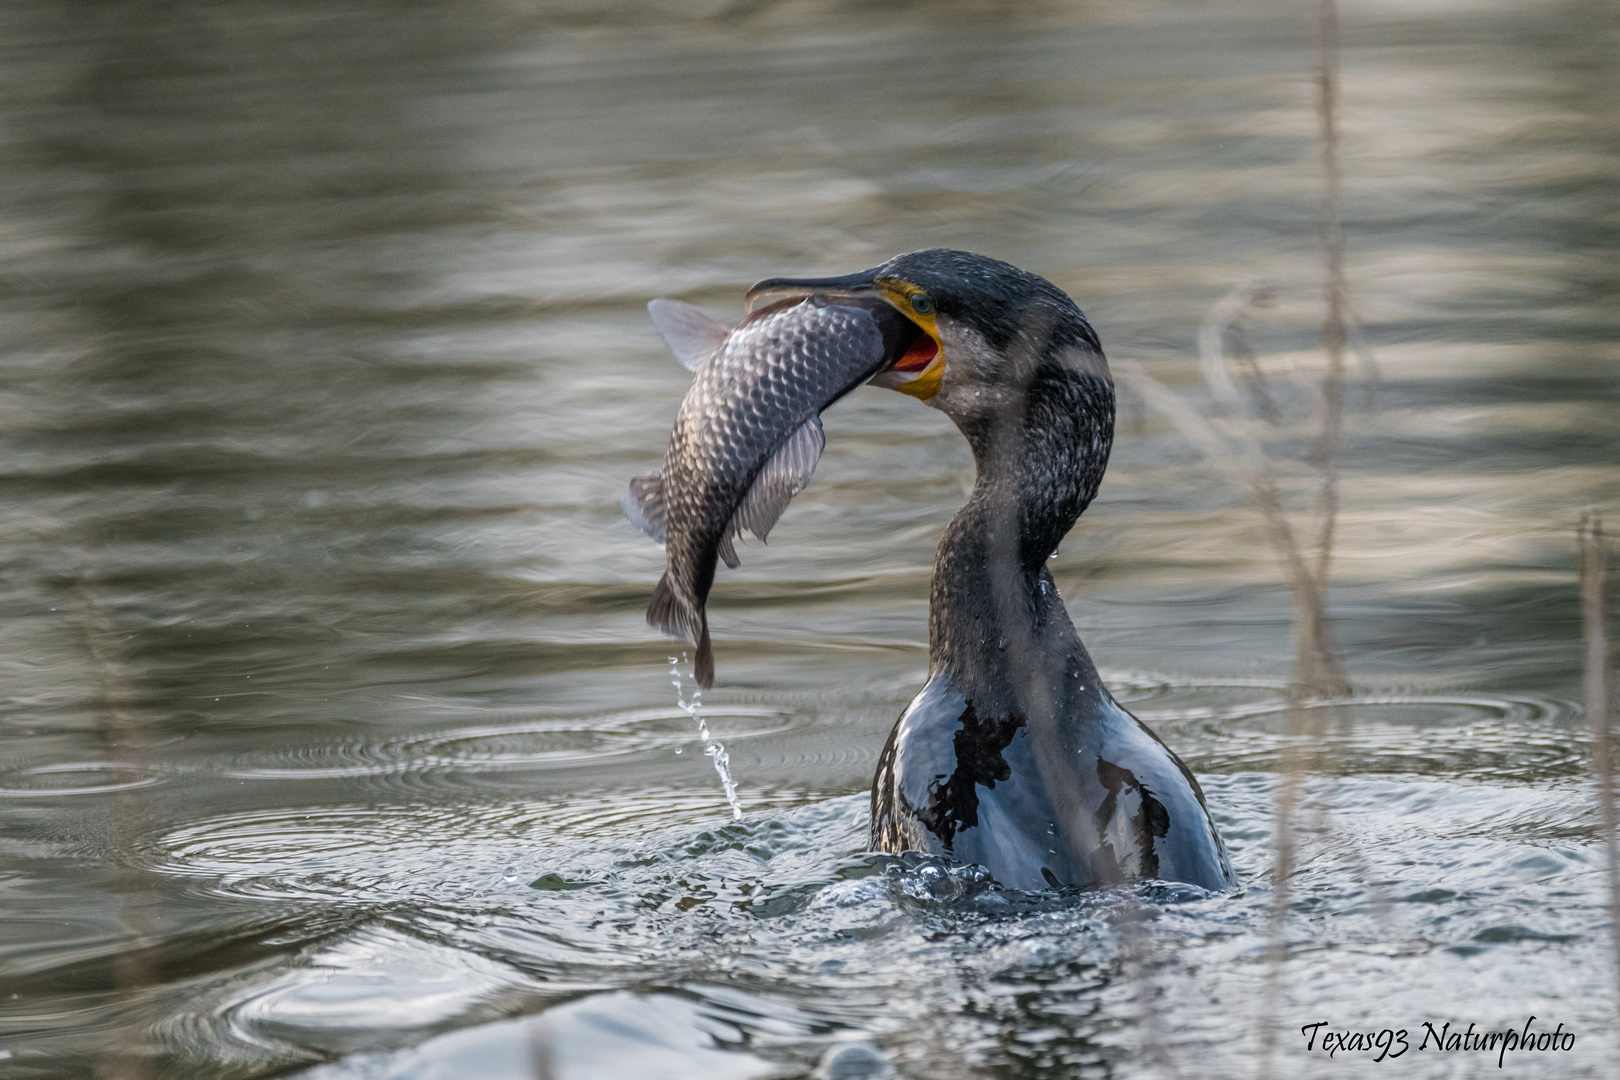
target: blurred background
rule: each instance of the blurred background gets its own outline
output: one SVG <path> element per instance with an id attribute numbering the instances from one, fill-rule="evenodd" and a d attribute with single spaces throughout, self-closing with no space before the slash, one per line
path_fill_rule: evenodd
<path id="1" fill-rule="evenodd" d="M 1208 311 L 1237 285 L 1272 284 L 1247 333 L 1281 418 L 1226 417 L 1266 441 L 1291 511 L 1310 514 L 1311 381 L 1322 367 L 1321 193 L 1311 4 L 766 0 L 10 2 L 0 26 L 0 1077 L 590 1076 L 801 1077 L 855 1037 L 873 1045 L 870 1075 L 1024 1077 L 1254 1074 L 1269 1023 L 1281 1075 L 1343 1075 L 1292 1033 L 1305 1023 L 1412 1030 L 1425 1019 L 1515 1028 L 1530 1014 L 1580 1033 L 1571 1054 L 1521 1056 L 1516 1075 L 1595 1075 L 1611 1049 L 1614 979 L 1587 769 L 1573 528 L 1584 505 L 1619 514 L 1620 14 L 1601 0 L 1341 4 L 1343 232 L 1355 332 L 1379 374 L 1353 363 L 1327 614 L 1354 692 L 1326 711 L 1289 902 L 1289 963 L 1268 966 L 1272 799 L 1286 746 L 1294 600 L 1246 496 L 1125 384 L 1109 478 L 1052 566 L 1078 627 L 1114 691 L 1198 771 L 1246 886 L 1235 898 L 1137 898 L 1139 920 L 1105 898 L 1020 917 L 943 909 L 863 855 L 867 788 L 888 727 L 926 676 L 926 601 L 933 546 L 972 479 L 968 449 L 944 418 L 905 396 L 864 389 L 829 411 L 823 464 L 765 547 L 749 543 L 710 601 L 720 680 L 703 707 L 736 772 L 745 817 L 735 824 L 669 676 L 672 646 L 641 618 L 663 555 L 618 514 L 627 478 L 655 469 L 686 382 L 644 314 L 651 297 L 680 297 L 735 321 L 746 286 L 765 275 L 847 273 L 924 246 L 967 247 L 1048 276 L 1082 305 L 1114 362 L 1135 361 L 1206 415 L 1223 415 L 1199 379 L 1196 337 Z M 1455 1075 L 1456 1057 L 1412 1053 L 1402 1075 Z"/>

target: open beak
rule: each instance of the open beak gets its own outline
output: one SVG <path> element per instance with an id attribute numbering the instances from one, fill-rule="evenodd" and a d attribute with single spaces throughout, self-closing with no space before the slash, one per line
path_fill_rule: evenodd
<path id="1" fill-rule="evenodd" d="M 815 296 L 831 299 L 866 299 L 878 296 L 877 269 L 842 276 L 821 278 L 769 278 L 756 283 L 746 294 L 747 311 L 751 314 L 763 307 L 786 299 Z"/>
<path id="2" fill-rule="evenodd" d="M 869 381 L 873 385 L 890 388 L 926 401 L 937 393 L 943 379 L 945 360 L 934 313 L 918 314 L 912 298 L 922 291 L 915 285 L 893 277 L 880 277 L 878 268 L 847 275 L 822 278 L 770 278 L 756 283 L 745 296 L 750 315 L 776 304 L 812 296 L 835 302 L 848 302 L 851 306 L 872 307 L 875 301 L 904 316 L 906 331 L 894 334 L 885 331 L 886 356 L 883 364 Z"/>

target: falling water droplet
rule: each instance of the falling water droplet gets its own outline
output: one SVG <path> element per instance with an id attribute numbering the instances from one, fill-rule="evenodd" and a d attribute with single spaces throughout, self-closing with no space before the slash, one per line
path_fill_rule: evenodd
<path id="1" fill-rule="evenodd" d="M 511 884 L 517 882 L 519 877 L 516 867 L 508 866 L 503 870 L 502 877 L 504 883 Z"/>
<path id="2" fill-rule="evenodd" d="M 685 695 L 681 667 L 685 659 L 684 653 L 681 658 L 670 657 L 671 684 L 677 689 L 677 705 L 696 722 L 705 753 L 711 760 L 719 777 L 734 820 L 741 819 L 742 810 L 735 783 L 729 768 L 729 756 L 722 744 L 713 740 L 700 711 L 701 697 L 701 687 L 694 687 L 689 702 Z"/>

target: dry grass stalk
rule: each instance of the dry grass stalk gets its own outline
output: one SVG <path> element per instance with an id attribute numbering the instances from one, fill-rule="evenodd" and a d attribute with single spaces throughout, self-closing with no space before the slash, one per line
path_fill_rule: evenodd
<path id="1" fill-rule="evenodd" d="M 1353 307 L 1349 305 L 1348 344 L 1358 363 L 1360 370 L 1360 380 L 1365 392 L 1364 405 L 1369 412 L 1376 413 L 1382 409 L 1381 392 L 1382 386 L 1381 371 L 1367 341 L 1363 323 Z"/>
<path id="2" fill-rule="evenodd" d="M 1259 442 L 1241 433 L 1225 434 L 1167 387 L 1147 374 L 1138 363 L 1127 361 L 1115 363 L 1114 372 L 1152 409 L 1164 416 L 1235 485 L 1247 491 L 1260 514 L 1266 536 L 1281 563 L 1295 603 L 1296 658 L 1293 696 L 1300 699 L 1340 696 L 1349 691 L 1344 670 L 1330 639 L 1325 613 L 1325 580 L 1317 575 L 1326 562 L 1319 554 L 1313 561 L 1300 544 L 1286 512 L 1271 464 Z"/>
<path id="3" fill-rule="evenodd" d="M 1276 850 L 1272 873 L 1273 890 L 1269 907 L 1269 938 L 1261 1013 L 1259 1018 L 1260 1030 L 1258 1075 L 1264 1080 L 1271 1078 L 1276 1046 L 1277 1027 L 1276 1020 L 1283 1008 L 1282 968 L 1288 957 L 1286 933 L 1287 914 L 1292 898 L 1292 877 L 1296 862 L 1297 829 L 1294 823 L 1304 791 L 1307 768 L 1305 757 L 1308 752 L 1302 742 L 1296 740 L 1286 757 L 1282 782 L 1278 792 L 1276 807 Z"/>
<path id="4" fill-rule="evenodd" d="M 1349 691 L 1342 667 L 1328 639 L 1324 602 L 1324 581 L 1316 575 L 1285 512 L 1271 464 L 1257 441 L 1240 433 L 1229 437 L 1134 362 L 1115 364 L 1115 372 L 1154 410 L 1165 417 L 1237 486 L 1246 489 L 1260 513 L 1265 532 L 1285 571 L 1294 600 L 1297 644 L 1294 689 L 1295 698 L 1338 696 Z M 1296 853 L 1295 819 L 1307 775 L 1320 750 L 1321 710 L 1295 709 L 1289 712 L 1288 729 L 1292 735 L 1283 764 L 1283 779 L 1277 802 L 1277 848 L 1272 877 L 1271 943 L 1268 952 L 1265 1016 L 1278 1015 L 1281 991 L 1280 970 L 1286 955 L 1285 925 Z M 1274 1025 L 1265 1023 L 1261 1035 L 1262 1074 L 1268 1077 L 1275 1037 Z"/>
<path id="5" fill-rule="evenodd" d="M 1322 594 L 1330 569 L 1339 505 L 1339 449 L 1343 424 L 1344 368 L 1348 303 L 1340 204 L 1341 191 L 1338 120 L 1338 18 L 1335 0 L 1316 0 L 1316 65 L 1318 137 L 1324 184 L 1317 225 L 1323 253 L 1325 307 L 1322 338 L 1327 360 L 1319 402 L 1320 433 L 1314 457 L 1323 474 L 1317 505 L 1319 528 L 1311 577 L 1317 588 L 1314 608 L 1296 599 L 1301 614 L 1316 623 L 1297 626 L 1302 669 L 1307 641 L 1320 651 L 1311 663 L 1330 664 Z M 1276 808 L 1277 859 L 1274 869 L 1264 1013 L 1260 1019 L 1262 1028 L 1260 1076 L 1270 1077 L 1275 1059 L 1276 1018 L 1283 1009 L 1282 970 L 1288 954 L 1286 935 L 1297 843 L 1296 809 L 1304 784 L 1307 747 L 1297 735 L 1286 765 Z M 1304 738 L 1319 746 L 1315 733 L 1300 732 Z M 1289 726 L 1297 733 L 1304 725 L 1296 721 Z M 1325 676 L 1327 667 L 1312 669 Z M 1295 680 L 1305 682 L 1303 670 Z"/>
<path id="6" fill-rule="evenodd" d="M 1284 508 L 1272 464 L 1258 440 L 1239 425 L 1217 426 L 1134 363 L 1115 364 L 1115 371 L 1147 406 L 1164 416 L 1218 468 L 1250 495 L 1286 576 L 1295 603 L 1296 661 L 1290 696 L 1296 703 L 1345 696 L 1350 691 L 1343 666 L 1331 641 L 1325 613 L 1325 589 L 1331 568 L 1340 499 L 1339 453 L 1343 430 L 1346 356 L 1353 350 L 1368 388 L 1368 406 L 1377 409 L 1378 369 L 1351 314 L 1344 260 L 1339 152 L 1338 18 L 1335 0 L 1316 0 L 1316 112 L 1324 185 L 1317 223 L 1324 261 L 1324 315 L 1321 337 L 1327 364 L 1317 387 L 1317 435 L 1309 458 L 1320 471 L 1313 544 L 1303 543 Z M 1305 792 L 1305 778 L 1319 757 L 1326 712 L 1320 709 L 1294 708 L 1288 714 L 1289 739 L 1276 806 L 1276 842 L 1264 1011 L 1261 1021 L 1260 1076 L 1271 1076 L 1275 1046 L 1275 1023 L 1282 1000 L 1281 971 L 1287 957 L 1286 922 L 1297 855 L 1296 816 Z M 1228 407 L 1242 399 L 1228 367 L 1227 341 L 1236 341 L 1256 414 L 1275 423 L 1280 414 L 1243 335 L 1243 319 L 1269 297 L 1263 285 L 1240 286 L 1212 308 L 1199 330 L 1200 363 L 1211 396 Z M 1375 888 L 1373 905 L 1381 913 L 1387 906 Z"/>
<path id="7" fill-rule="evenodd" d="M 1610 713 L 1613 695 L 1607 628 L 1606 580 L 1607 548 L 1602 532 L 1601 518 L 1597 508 L 1588 508 L 1582 515 L 1579 531 L 1581 602 L 1586 650 L 1585 679 L 1586 710 L 1593 737 L 1592 765 L 1599 806 L 1607 876 L 1610 924 L 1616 952 L 1617 1008 L 1620 1008 L 1620 847 L 1617 843 L 1617 815 L 1614 782 L 1614 761 Z"/>
<path id="8" fill-rule="evenodd" d="M 1342 431 L 1345 354 L 1347 346 L 1347 286 L 1345 277 L 1343 232 L 1341 223 L 1338 118 L 1338 26 L 1335 0 L 1317 0 L 1317 107 L 1324 188 L 1318 223 L 1325 269 L 1324 291 L 1325 311 L 1321 335 L 1327 364 L 1321 384 L 1319 441 L 1314 456 L 1324 473 L 1319 498 L 1320 533 L 1316 547 L 1315 579 L 1325 582 L 1331 557 L 1338 509 L 1338 449 Z"/>
<path id="9" fill-rule="evenodd" d="M 1163 990 L 1155 971 L 1158 960 L 1149 929 L 1150 921 L 1146 911 L 1133 900 L 1128 900 L 1126 909 L 1116 924 L 1121 948 L 1120 965 L 1126 979 L 1133 987 L 1138 1031 L 1141 1037 L 1138 1043 L 1138 1052 L 1151 1074 L 1173 1080 L 1180 1080 L 1184 1075 L 1166 1033 L 1174 1030 L 1174 1022 L 1163 1014 L 1158 1000 Z"/>
<path id="10" fill-rule="evenodd" d="M 157 937 L 156 915 L 144 894 L 145 883 L 132 867 L 130 851 L 147 814 L 144 787 L 137 785 L 116 794 L 110 829 L 111 845 L 115 854 L 114 887 L 120 896 L 119 919 L 125 938 L 113 963 L 114 994 L 121 1006 L 130 1006 L 159 981 L 153 950 Z M 148 748 L 139 720 L 128 704 L 133 698 L 134 678 L 117 647 L 117 629 L 95 600 L 89 579 L 81 579 L 74 591 L 78 606 L 73 623 L 98 676 L 97 733 L 111 761 L 137 775 L 150 768 Z M 145 1080 L 154 1075 L 151 1059 L 138 1051 L 125 1023 L 114 1023 L 97 1061 L 97 1075 L 104 1080 Z"/>
<path id="11" fill-rule="evenodd" d="M 1010 664 L 1018 669 L 1018 697 L 1009 703 L 1022 714 L 1038 752 L 1034 755 L 1041 784 L 1051 799 L 1055 816 L 1068 821 L 1084 818 L 1082 791 L 1062 763 L 1072 758 L 1072 748 L 1061 744 L 1056 708 L 1066 697 L 1064 673 L 1053 669 L 1027 618 L 1028 601 L 1019 566 L 1018 537 L 1015 530 L 999 529 L 987 541 L 992 586 L 999 608 L 999 622 L 1005 636 L 1000 644 Z M 1151 1034 L 1140 1044 L 1143 1058 L 1155 1074 L 1176 1080 L 1182 1075 L 1170 1046 L 1156 1034 L 1164 1027 L 1158 1015 L 1159 985 L 1154 973 L 1154 958 L 1148 918 L 1134 898 L 1127 897 L 1116 921 L 1121 950 L 1119 960 L 1122 977 L 1133 987 L 1139 1030 Z M 1023 436 L 1019 418 L 1027 414 L 1029 393 L 1054 328 L 1054 314 L 1048 309 L 1037 307 L 1027 314 L 1009 354 L 1004 385 L 995 404 L 1002 410 L 1002 422 L 990 425 L 992 444 L 986 456 L 993 461 L 1013 457 Z M 1086 866 L 1092 860 L 1075 835 L 1065 831 L 1062 838 L 1072 865 Z M 1018 512 L 1010 505 L 1003 511 L 1011 516 Z"/>
<path id="12" fill-rule="evenodd" d="M 1282 420 L 1282 412 L 1271 396 L 1246 333 L 1246 321 L 1250 312 L 1271 302 L 1275 292 L 1273 287 L 1263 282 L 1252 282 L 1234 287 L 1229 294 L 1210 309 L 1200 326 L 1198 348 L 1202 372 L 1206 385 L 1217 402 L 1230 408 L 1241 403 L 1241 396 L 1229 370 L 1227 348 L 1229 342 L 1243 368 L 1247 386 L 1261 416 L 1274 425 Z"/>

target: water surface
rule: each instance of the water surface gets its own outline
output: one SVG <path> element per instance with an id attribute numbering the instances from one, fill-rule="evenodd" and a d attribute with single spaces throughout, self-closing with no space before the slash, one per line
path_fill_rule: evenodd
<path id="1" fill-rule="evenodd" d="M 1353 392 L 1330 609 L 1356 693 L 1331 707 L 1309 777 L 1279 996 L 1267 996 L 1272 807 L 1287 746 L 1292 601 L 1251 509 L 1174 429 L 1127 396 L 1108 480 L 1052 566 L 1079 628 L 1113 689 L 1198 771 L 1244 883 L 1230 898 L 1148 887 L 1038 904 L 932 865 L 891 865 L 864 855 L 865 793 L 887 729 L 926 676 L 926 588 L 933 546 L 970 482 L 968 449 L 943 418 L 902 395 L 862 390 L 827 415 L 827 456 L 766 547 L 749 543 L 711 602 L 720 680 L 703 707 L 741 785 L 736 822 L 641 612 L 663 558 L 617 511 L 626 478 L 655 466 L 687 378 L 651 332 L 645 301 L 674 295 L 734 318 L 745 286 L 764 275 L 848 272 L 925 245 L 978 249 L 1048 276 L 1078 299 L 1116 360 L 1135 360 L 1207 409 L 1191 355 L 1200 319 L 1233 285 L 1261 277 L 1279 286 L 1253 337 L 1292 418 L 1268 437 L 1290 496 L 1309 509 L 1308 398 L 1287 372 L 1315 364 L 1321 276 L 1308 14 L 1262 5 L 417 4 L 12 4 L 0 16 L 0 572 L 0 896 L 0 1075 L 137 1077 L 802 1076 L 847 1040 L 869 1041 L 906 1077 L 1253 1075 L 1263 1019 L 1279 1026 L 1278 1075 L 1339 1076 L 1360 1065 L 1305 1052 L 1298 1027 L 1519 1026 L 1529 1014 L 1580 1033 L 1573 1053 L 1513 1058 L 1513 1076 L 1597 1075 L 1613 1031 L 1613 982 L 1582 713 L 1572 527 L 1592 502 L 1617 521 L 1620 36 L 1601 5 L 1347 5 L 1344 14 L 1345 219 L 1354 302 L 1382 374 L 1376 413 Z M 1428 1077 L 1478 1071 L 1454 1055 L 1415 1053 L 1380 1068 Z"/>

